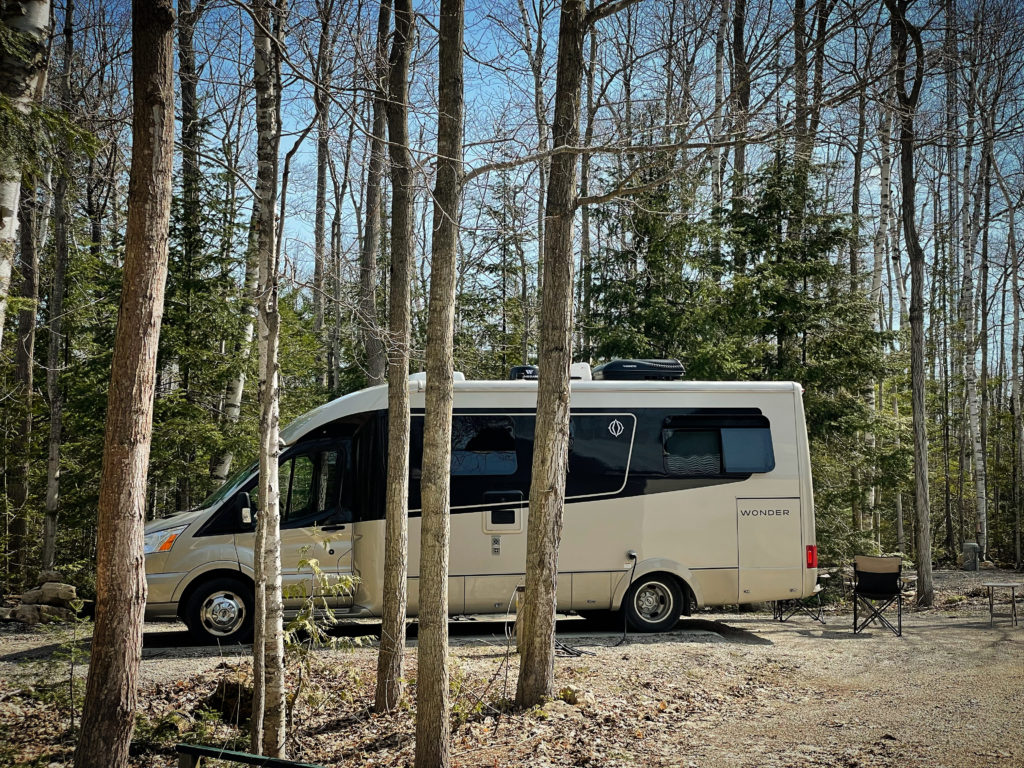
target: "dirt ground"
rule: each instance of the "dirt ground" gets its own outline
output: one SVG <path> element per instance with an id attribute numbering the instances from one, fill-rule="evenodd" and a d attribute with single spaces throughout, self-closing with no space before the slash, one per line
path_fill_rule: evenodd
<path id="1" fill-rule="evenodd" d="M 655 636 L 630 635 L 621 645 L 621 633 L 570 618 L 559 623 L 559 639 L 566 647 L 556 660 L 556 686 L 561 698 L 529 713 L 511 714 L 506 701 L 514 696 L 518 657 L 509 653 L 501 621 L 452 621 L 453 765 L 468 768 L 499 766 L 667 767 L 900 766 L 904 768 L 1024 767 L 1024 625 L 1010 626 L 1008 590 L 997 593 L 995 626 L 990 626 L 984 581 L 1024 581 L 1020 573 L 988 572 L 936 572 L 937 606 L 926 610 L 905 609 L 902 638 L 875 627 L 854 636 L 848 602 L 829 606 L 824 626 L 802 615 L 780 624 L 767 613 L 703 613 L 684 620 L 674 632 Z M 371 714 L 376 649 L 370 644 L 345 651 L 316 650 L 309 657 L 292 715 L 290 757 L 328 766 L 410 766 L 414 750 L 411 705 L 388 717 Z M 218 679 L 246 674 L 246 651 L 190 646 L 180 625 L 147 625 L 135 765 L 175 766 L 172 745 L 177 741 L 242 747 L 246 735 L 222 715 L 211 714 Z M 68 680 L 72 646 L 69 629 L 25 629 L 0 625 L 0 765 L 68 766 L 75 736 L 69 730 Z M 415 686 L 415 645 L 412 641 L 406 664 L 411 695 Z M 341 634 L 353 637 L 375 628 L 372 624 L 348 628 Z M 290 676 L 294 688 L 299 678 L 297 661 Z"/>

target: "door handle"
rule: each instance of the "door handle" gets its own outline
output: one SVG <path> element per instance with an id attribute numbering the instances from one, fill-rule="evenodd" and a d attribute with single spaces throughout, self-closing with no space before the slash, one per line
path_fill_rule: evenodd
<path id="1" fill-rule="evenodd" d="M 327 532 L 345 530 L 346 528 L 346 524 L 334 524 L 328 525 L 321 526 L 321 530 Z"/>

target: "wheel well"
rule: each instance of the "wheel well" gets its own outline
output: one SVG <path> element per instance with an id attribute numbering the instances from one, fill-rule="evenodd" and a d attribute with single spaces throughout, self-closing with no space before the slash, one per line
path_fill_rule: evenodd
<path id="1" fill-rule="evenodd" d="M 252 579 L 242 571 L 225 569 L 217 569 L 210 571 L 204 572 L 191 581 L 182 593 L 177 605 L 177 612 L 178 618 L 184 621 L 186 608 L 193 594 L 202 584 L 217 578 L 231 578 L 247 584 L 251 587 L 254 586 Z"/>
<path id="2" fill-rule="evenodd" d="M 690 616 L 693 609 L 697 604 L 695 594 L 689 584 L 682 578 L 676 574 L 669 571 L 653 571 L 643 574 L 635 579 L 633 583 L 634 584 L 647 577 L 658 577 L 671 580 L 680 588 L 683 598 L 682 615 Z M 628 588 L 623 598 L 623 604 L 619 606 L 624 610 L 625 597 L 630 593 Z"/>

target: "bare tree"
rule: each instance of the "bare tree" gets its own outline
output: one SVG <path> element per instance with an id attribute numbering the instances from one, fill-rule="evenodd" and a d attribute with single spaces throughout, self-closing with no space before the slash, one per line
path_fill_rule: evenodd
<path id="1" fill-rule="evenodd" d="M 75 768 L 120 768 L 127 764 L 136 707 L 146 587 L 143 542 L 145 499 L 152 424 L 156 362 L 168 257 L 168 231 L 172 190 L 174 123 L 173 54 L 174 12 L 171 0 L 134 0 L 132 6 L 133 142 L 123 284 L 113 356 L 99 497 L 97 549 L 96 616 L 81 732 L 75 755 Z"/>
<path id="2" fill-rule="evenodd" d="M 29 562 L 28 519 L 29 484 L 32 460 L 31 443 L 33 415 L 36 321 L 39 292 L 39 250 L 38 233 L 41 208 L 34 174 L 24 174 L 20 204 L 20 269 L 22 280 L 21 299 L 24 303 L 18 314 L 17 333 L 15 351 L 15 389 L 16 417 L 11 443 L 12 460 L 7 466 L 7 484 L 8 496 L 14 515 L 10 525 L 10 538 L 9 547 L 13 558 L 9 581 L 13 585 L 22 582 Z"/>
<path id="3" fill-rule="evenodd" d="M 63 414 L 63 393 L 59 376 L 63 344 L 63 309 L 68 258 L 70 213 L 68 202 L 69 172 L 61 167 L 54 188 L 54 249 L 51 286 L 49 294 L 49 341 L 47 353 L 46 386 L 50 418 L 48 444 L 47 481 L 42 551 L 42 569 L 49 570 L 55 567 L 57 526 L 60 494 L 60 457 Z M 58 99 L 61 107 L 69 113 L 71 105 L 71 67 L 74 56 L 74 0 L 66 0 L 63 33 L 64 46 Z M 66 138 L 62 141 L 61 156 L 64 164 L 69 161 L 70 152 Z"/>
<path id="4" fill-rule="evenodd" d="M 377 254 L 380 246 L 382 213 L 382 183 L 384 178 L 386 111 L 386 97 L 388 77 L 387 37 L 390 26 L 391 0 L 383 0 L 379 6 L 373 77 L 374 84 L 371 109 L 372 113 L 372 132 L 367 143 L 368 160 L 364 202 L 365 208 L 364 227 L 360 255 L 359 305 L 360 335 L 366 358 L 367 379 L 370 385 L 383 384 L 385 371 L 385 351 L 380 336 L 375 294 L 378 273 Z"/>
<path id="5" fill-rule="evenodd" d="M 422 469 L 422 497 L 416 738 L 415 768 L 446 768 L 450 763 L 449 682 L 448 663 L 448 582 L 451 438 L 453 398 L 453 344 L 459 212 L 463 185 L 463 120 L 464 114 L 463 67 L 464 0 L 441 0 L 439 25 L 438 78 L 438 155 L 434 195 L 433 227 L 426 355 L 427 372 Z"/>
<path id="6" fill-rule="evenodd" d="M 557 570 L 557 552 L 560 541 L 568 457 L 570 364 L 572 351 L 573 293 L 573 232 L 577 199 L 576 152 L 561 152 L 552 157 L 547 194 L 544 273 L 542 284 L 538 396 L 530 497 L 530 522 L 528 530 L 522 657 L 516 695 L 517 707 L 534 706 L 552 694 Z M 583 45 L 587 29 L 598 20 L 632 4 L 636 0 L 610 0 L 587 12 L 584 0 L 563 0 L 561 7 L 554 120 L 552 128 L 553 148 L 578 144 L 581 89 L 583 77 Z"/>
<path id="7" fill-rule="evenodd" d="M 916 562 L 918 579 L 917 590 L 917 605 L 927 606 L 932 604 L 934 597 L 931 561 L 931 532 L 928 478 L 928 448 L 925 403 L 924 317 L 924 253 L 917 233 L 915 203 L 916 179 L 914 167 L 915 117 L 924 77 L 925 55 L 920 29 L 907 18 L 908 0 L 884 0 L 890 12 L 893 32 L 896 43 L 896 92 L 899 104 L 900 134 L 900 162 L 904 237 L 909 254 L 911 267 L 911 296 L 909 316 L 911 327 L 911 373 L 916 517 L 917 523 Z M 911 44 L 914 49 L 914 69 L 909 93 L 907 87 L 908 55 Z"/>
<path id="8" fill-rule="evenodd" d="M 278 251 L 275 218 L 277 197 L 279 146 L 281 133 L 280 120 L 282 37 L 286 11 L 284 0 L 273 6 L 271 0 L 253 0 L 255 75 L 258 174 L 254 205 L 259 269 L 259 284 L 257 292 L 258 318 L 260 432 L 259 466 L 259 511 L 254 552 L 255 579 L 254 696 L 251 732 L 251 749 L 271 757 L 285 758 L 285 718 L 283 616 L 280 539 L 279 432 L 279 364 L 280 318 L 278 304 Z"/>
<path id="9" fill-rule="evenodd" d="M 392 189 L 388 356 L 388 455 L 383 606 L 380 648 L 378 658 L 375 709 L 379 713 L 396 708 L 402 694 L 402 675 L 407 599 L 408 555 L 408 496 L 410 419 L 408 374 L 411 338 L 410 286 L 412 275 L 414 241 L 413 237 L 414 171 L 408 131 L 409 68 L 415 33 L 415 20 L 411 0 L 395 0 L 395 26 L 389 65 L 387 110 Z"/>

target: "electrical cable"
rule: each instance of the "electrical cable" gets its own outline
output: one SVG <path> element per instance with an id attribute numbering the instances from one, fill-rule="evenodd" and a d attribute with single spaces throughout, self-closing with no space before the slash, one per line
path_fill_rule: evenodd
<path id="1" fill-rule="evenodd" d="M 632 564 L 630 572 L 630 576 L 625 595 L 628 595 L 629 589 L 632 585 L 638 560 L 637 552 L 634 550 L 630 550 L 625 554 L 632 560 Z M 621 609 L 623 616 L 623 634 L 621 639 L 612 647 L 618 647 L 627 642 L 628 622 L 628 617 L 625 605 L 623 605 Z"/>

